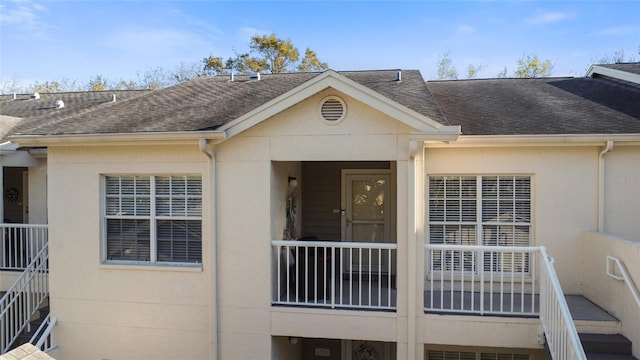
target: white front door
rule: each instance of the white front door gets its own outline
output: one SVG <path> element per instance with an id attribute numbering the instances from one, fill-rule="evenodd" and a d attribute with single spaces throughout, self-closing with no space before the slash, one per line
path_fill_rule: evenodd
<path id="1" fill-rule="evenodd" d="M 342 170 L 343 207 L 344 211 L 342 218 L 342 240 L 348 242 L 377 243 L 390 243 L 390 219 L 391 209 L 390 172 L 382 170 Z M 377 269 L 378 267 L 387 268 L 387 259 L 383 256 L 381 260 L 378 252 L 365 249 L 354 249 L 345 260 L 345 264 L 349 270 L 362 266 L 368 269 L 370 265 Z"/>

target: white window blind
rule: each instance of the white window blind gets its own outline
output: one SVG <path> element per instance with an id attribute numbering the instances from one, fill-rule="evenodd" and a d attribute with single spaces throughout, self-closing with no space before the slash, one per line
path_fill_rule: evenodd
<path id="1" fill-rule="evenodd" d="M 529 355 L 525 354 L 494 353 L 482 352 L 456 351 L 430 350 L 427 353 L 427 360 L 529 360 Z"/>
<path id="2" fill-rule="evenodd" d="M 430 244 L 439 244 L 505 246 L 529 246 L 531 242 L 531 177 L 510 175 L 488 176 L 437 175 L 428 177 L 428 231 Z M 520 253 L 509 254 L 509 263 L 503 258 L 507 255 L 496 252 L 485 253 L 484 266 L 485 271 L 528 271 L 529 255 Z M 478 261 L 471 252 L 446 253 L 452 258 L 442 262 L 447 270 L 474 271 Z M 469 259 L 462 261 L 461 256 Z M 438 257 L 446 254 L 435 254 Z"/>
<path id="3" fill-rule="evenodd" d="M 106 226 L 106 259 L 157 263 L 162 262 L 197 263 L 202 262 L 202 186 L 200 177 L 190 176 L 106 176 L 106 210 L 105 214 Z"/>

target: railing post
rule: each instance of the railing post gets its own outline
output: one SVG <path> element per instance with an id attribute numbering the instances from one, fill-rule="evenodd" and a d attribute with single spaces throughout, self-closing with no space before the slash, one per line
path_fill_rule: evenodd
<path id="1" fill-rule="evenodd" d="M 482 248 L 479 252 L 479 257 L 480 255 L 478 262 L 479 266 L 480 278 L 480 315 L 484 315 L 484 311 L 485 311 L 484 307 L 485 281 L 484 257 L 484 251 Z"/>
<path id="2" fill-rule="evenodd" d="M 336 258 L 335 253 L 335 247 L 331 247 L 331 255 L 330 262 L 329 262 L 331 266 L 331 274 L 330 281 L 332 282 L 331 291 L 331 308 L 335 308 L 335 290 L 337 284 L 335 270 L 336 266 L 335 265 Z"/>

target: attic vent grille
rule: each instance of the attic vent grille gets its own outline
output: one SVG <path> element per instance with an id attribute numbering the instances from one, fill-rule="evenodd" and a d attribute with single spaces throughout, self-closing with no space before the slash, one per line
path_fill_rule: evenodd
<path id="1" fill-rule="evenodd" d="M 331 123 L 335 123 L 339 122 L 345 118 L 346 112 L 346 107 L 344 101 L 338 97 L 333 96 L 326 98 L 322 101 L 320 109 L 320 113 L 323 119 L 327 122 Z"/>

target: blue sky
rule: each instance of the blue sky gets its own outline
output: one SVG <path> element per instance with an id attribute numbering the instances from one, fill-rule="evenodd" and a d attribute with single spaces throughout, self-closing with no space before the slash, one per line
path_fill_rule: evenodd
<path id="1" fill-rule="evenodd" d="M 24 85 L 35 82 L 68 79 L 83 84 L 97 75 L 113 80 L 136 80 L 138 73 L 156 67 L 174 68 L 181 64 L 194 63 L 209 55 L 228 57 L 247 50 L 251 35 L 274 33 L 281 38 L 290 38 L 302 53 L 309 46 L 334 70 L 397 69 L 419 69 L 426 79 L 435 79 L 438 58 L 448 52 L 462 78 L 469 64 L 483 65 L 479 77 L 495 77 L 506 66 L 510 75 L 515 69 L 517 60 L 525 54 L 536 54 L 542 59 L 551 59 L 555 64 L 553 76 L 582 75 L 592 61 L 620 50 L 640 61 L 640 1 L 345 1 L 335 2 L 313 1 L 116 1 L 60 1 L 0 0 L 0 81 L 18 80 Z"/>

